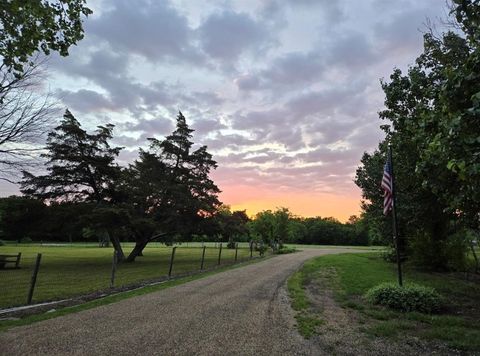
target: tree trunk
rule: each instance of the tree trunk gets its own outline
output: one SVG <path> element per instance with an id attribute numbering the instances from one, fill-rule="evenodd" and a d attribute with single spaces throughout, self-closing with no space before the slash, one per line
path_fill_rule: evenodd
<path id="1" fill-rule="evenodd" d="M 125 256 L 119 240 L 118 237 L 111 235 L 107 232 L 110 238 L 110 240 L 116 252 L 117 256 L 117 260 L 118 262 L 122 262 L 125 258 Z"/>
<path id="2" fill-rule="evenodd" d="M 146 247 L 148 243 L 166 235 L 168 234 L 166 233 L 160 233 L 158 234 L 153 236 L 149 238 L 145 237 L 137 237 L 136 239 L 136 243 L 134 248 L 126 259 L 125 261 L 128 262 L 134 262 L 136 257 L 141 256 L 143 256 L 143 251 L 145 247 Z"/>
<path id="3" fill-rule="evenodd" d="M 146 238 L 136 239 L 136 243 L 133 249 L 129 255 L 126 259 L 125 262 L 134 262 L 136 257 L 139 256 L 143 256 L 143 249 L 145 248 L 149 241 L 150 240 Z"/>

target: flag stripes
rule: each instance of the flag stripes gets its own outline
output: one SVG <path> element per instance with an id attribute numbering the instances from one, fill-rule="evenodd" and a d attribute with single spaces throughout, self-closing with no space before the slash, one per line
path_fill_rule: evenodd
<path id="1" fill-rule="evenodd" d="M 392 179 L 393 174 L 390 159 L 387 159 L 384 169 L 383 175 L 381 183 L 381 187 L 384 191 L 384 205 L 383 212 L 385 216 L 392 210 L 393 204 L 393 195 L 392 188 L 393 184 Z"/>

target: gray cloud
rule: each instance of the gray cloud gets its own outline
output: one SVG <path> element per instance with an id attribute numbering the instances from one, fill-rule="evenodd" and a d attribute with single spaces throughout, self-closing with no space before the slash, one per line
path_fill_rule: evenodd
<path id="1" fill-rule="evenodd" d="M 223 129 L 228 128 L 218 120 L 212 119 L 199 119 L 201 120 L 197 120 L 192 124 L 192 128 L 196 131 L 195 132 L 200 134 L 203 135 L 207 134 Z"/>
<path id="2" fill-rule="evenodd" d="M 327 0 L 289 0 L 288 2 L 290 6 L 301 6 L 305 7 L 309 9 L 316 7 L 321 8 L 324 18 L 328 24 L 340 23 L 345 19 L 345 15 L 344 11 L 340 5 L 344 2 L 340 0 L 335 1 Z"/>
<path id="3" fill-rule="evenodd" d="M 167 135 L 173 131 L 174 127 L 173 121 L 167 118 L 159 117 L 155 119 L 140 119 L 133 123 L 127 123 L 125 126 L 126 129 L 130 131 L 142 132 L 146 134 L 145 138 L 146 137 L 154 137 L 158 138 Z"/>
<path id="4" fill-rule="evenodd" d="M 321 91 L 311 92 L 297 96 L 289 101 L 287 105 L 292 112 L 294 112 L 301 117 L 309 116 L 310 115 L 321 113 L 325 115 L 333 115 L 338 108 L 337 103 L 337 99 L 339 95 L 339 91 L 335 90 L 336 91 L 326 91 L 328 92 Z"/>
<path id="5" fill-rule="evenodd" d="M 284 110 L 278 109 L 270 109 L 272 110 L 258 111 L 252 111 L 245 114 L 238 113 L 233 117 L 232 124 L 233 128 L 241 130 L 253 130 L 260 128 L 267 128 L 272 125 L 280 125 L 286 114 Z"/>
<path id="6" fill-rule="evenodd" d="M 157 62 L 163 59 L 172 59 L 190 61 L 197 61 L 202 58 L 192 44 L 192 31 L 189 26 L 187 18 L 181 15 L 165 1 L 153 1 L 143 0 L 137 1 L 119 0 L 114 2 L 114 8 L 104 13 L 98 18 L 88 23 L 87 31 L 108 42 L 109 46 L 114 50 L 128 55 L 137 54 L 153 62 Z"/>
<path id="7" fill-rule="evenodd" d="M 247 74 L 248 75 L 243 75 L 237 78 L 235 78 L 234 82 L 240 90 L 247 91 L 258 89 L 260 88 L 260 81 L 258 76 L 257 75 L 253 75 Z"/>
<path id="8" fill-rule="evenodd" d="M 329 27 L 336 26 L 345 21 L 347 17 L 343 8 L 344 1 L 340 0 L 330 1 L 332 0 L 265 0 L 262 11 L 261 11 L 264 21 L 273 21 L 284 27 L 287 23 L 285 18 L 288 13 L 295 12 L 298 10 L 313 12 L 319 15 L 320 21 L 318 22 L 323 22 Z"/>
<path id="9" fill-rule="evenodd" d="M 203 106 L 207 106 L 209 107 L 214 106 L 218 106 L 224 103 L 225 99 L 221 98 L 217 93 L 211 92 L 199 91 L 195 91 L 185 95 L 185 100 L 189 102 L 192 105 Z"/>
<path id="10" fill-rule="evenodd" d="M 124 135 L 118 135 L 113 137 L 113 142 L 115 145 L 119 145 L 123 147 L 126 147 L 133 150 L 145 144 L 145 142 L 142 137 L 140 138 L 136 138 Z"/>
<path id="11" fill-rule="evenodd" d="M 94 81 L 101 76 L 112 77 L 125 75 L 129 61 L 129 57 L 107 50 L 96 49 L 95 42 L 90 40 L 78 47 L 73 49 L 70 57 L 64 58 L 54 54 L 48 64 L 56 70 L 72 76 L 85 78 Z"/>
<path id="12" fill-rule="evenodd" d="M 199 28 L 200 42 L 203 49 L 210 57 L 228 62 L 235 61 L 246 50 L 255 50 L 264 45 L 269 36 L 268 31 L 261 23 L 257 22 L 248 15 L 244 13 L 237 13 L 230 11 L 224 11 L 224 12 L 212 14 Z"/>
<path id="13" fill-rule="evenodd" d="M 336 38 L 330 45 L 328 49 L 329 57 L 328 64 L 335 67 L 344 66 L 348 68 L 352 72 L 360 70 L 361 67 L 364 70 L 375 63 L 379 59 L 374 50 L 374 46 L 368 41 L 365 35 L 357 32 L 350 32 Z"/>
<path id="14" fill-rule="evenodd" d="M 91 90 L 82 89 L 75 92 L 72 91 L 59 89 L 55 92 L 55 96 L 63 101 L 66 105 L 68 107 L 72 109 L 83 113 L 94 112 L 109 110 L 116 110 L 115 105 L 107 98 L 103 95 L 95 91 Z"/>
<path id="15" fill-rule="evenodd" d="M 290 52 L 282 55 L 271 61 L 269 67 L 256 72 L 242 75 L 235 79 L 235 83 L 240 91 L 270 90 L 274 97 L 283 96 L 322 81 L 330 74 L 340 70 L 348 76 L 356 74 L 359 78 L 365 75 L 365 71 L 375 65 L 375 63 L 381 60 L 376 51 L 365 35 L 355 32 L 347 32 L 325 44 L 308 52 Z"/>
<path id="16" fill-rule="evenodd" d="M 270 68 L 261 72 L 260 75 L 266 82 L 275 85 L 290 85 L 300 83 L 310 83 L 320 79 L 324 71 L 324 56 L 319 50 L 307 53 L 301 53 L 297 52 L 289 53 L 275 60 Z"/>
<path id="17" fill-rule="evenodd" d="M 238 134 L 222 134 L 218 132 L 212 138 L 208 138 L 203 141 L 209 148 L 216 151 L 227 148 L 237 149 L 241 149 L 247 147 L 256 143 L 256 140 L 250 139 L 242 135 Z"/>
<path id="18" fill-rule="evenodd" d="M 373 30 L 381 46 L 385 49 L 396 52 L 407 52 L 417 49 L 422 42 L 422 35 L 420 30 L 423 27 L 422 23 L 425 23 L 426 19 L 424 15 L 413 10 L 403 12 L 396 16 L 385 21 L 377 23 Z"/>
<path id="19" fill-rule="evenodd" d="M 235 79 L 235 83 L 239 89 L 245 91 L 260 90 L 272 90 L 277 93 L 284 91 L 288 88 L 295 88 L 313 83 L 320 80 L 325 71 L 325 56 L 319 51 L 313 51 L 308 53 L 294 52 L 285 54 L 273 60 L 269 67 L 258 72 L 240 76 Z"/>

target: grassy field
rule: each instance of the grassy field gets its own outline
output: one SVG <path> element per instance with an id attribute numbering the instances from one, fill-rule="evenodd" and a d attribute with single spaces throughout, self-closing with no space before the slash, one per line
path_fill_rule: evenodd
<path id="1" fill-rule="evenodd" d="M 364 336 L 365 340 L 381 337 L 394 341 L 415 338 L 428 342 L 444 343 L 454 349 L 470 351 L 480 351 L 480 307 L 477 300 L 480 295 L 480 284 L 478 280 L 474 281 L 465 279 L 465 275 L 451 274 L 423 273 L 407 268 L 404 277 L 407 283 L 418 283 L 436 288 L 445 299 L 445 308 L 442 313 L 435 315 L 416 313 L 402 313 L 367 304 L 363 297 L 366 291 L 379 283 L 396 281 L 396 270 L 394 265 L 385 262 L 376 254 L 344 254 L 325 256 L 308 261 L 303 268 L 291 277 L 288 282 L 289 293 L 292 299 L 292 306 L 297 312 L 297 324 L 301 333 L 307 337 L 317 334 L 322 334 L 326 318 L 325 309 L 313 307 L 315 303 L 311 298 L 313 291 L 327 288 L 331 291 L 336 304 L 350 315 L 356 314 L 349 326 Z"/>
<path id="2" fill-rule="evenodd" d="M 34 263 L 37 253 L 42 253 L 42 259 L 33 299 L 33 303 L 62 299 L 74 296 L 109 289 L 110 283 L 113 248 L 100 248 L 95 245 L 76 244 L 64 246 L 48 245 L 21 245 L 10 244 L 5 246 L 0 246 L 0 254 L 11 254 L 22 253 L 21 268 L 0 270 L 0 308 L 22 305 L 26 303 L 29 286 Z M 154 244 L 145 249 L 143 257 L 138 257 L 134 263 L 118 265 L 115 282 L 115 286 L 122 286 L 134 284 L 146 280 L 160 278 L 168 274 L 169 264 L 172 248 L 158 244 Z M 172 274 L 177 275 L 199 270 L 203 248 L 184 245 L 176 248 L 175 257 Z M 219 249 L 210 244 L 206 249 L 204 269 L 217 266 Z M 222 252 L 221 265 L 233 264 L 235 251 L 223 247 Z M 248 258 L 250 253 L 248 248 L 239 248 L 238 253 L 239 260 Z M 131 246 L 125 246 L 125 250 L 129 251 Z"/>

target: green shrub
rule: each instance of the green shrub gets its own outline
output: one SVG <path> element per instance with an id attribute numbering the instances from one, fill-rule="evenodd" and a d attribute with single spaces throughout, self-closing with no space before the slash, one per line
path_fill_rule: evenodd
<path id="1" fill-rule="evenodd" d="M 438 312 L 440 310 L 442 303 L 442 297 L 432 288 L 414 284 L 407 285 L 402 287 L 393 283 L 383 283 L 372 288 L 367 292 L 365 296 L 368 302 L 385 306 L 398 311 L 407 312 L 416 311 L 426 313 Z"/>
<path id="2" fill-rule="evenodd" d="M 467 268 L 467 258 L 468 246 L 465 233 L 463 231 L 456 234 L 451 235 L 447 238 L 443 240 L 438 240 L 427 234 L 422 234 L 414 237 L 410 243 L 411 255 L 411 261 L 415 266 L 431 270 L 444 271 L 450 270 L 457 271 L 465 271 Z"/>
<path id="3" fill-rule="evenodd" d="M 0 240 L 0 246 L 4 246 L 7 244 L 2 240 Z"/>
<path id="4" fill-rule="evenodd" d="M 20 243 L 31 243 L 34 241 L 29 237 L 23 237 L 22 239 L 21 237 Z"/>

